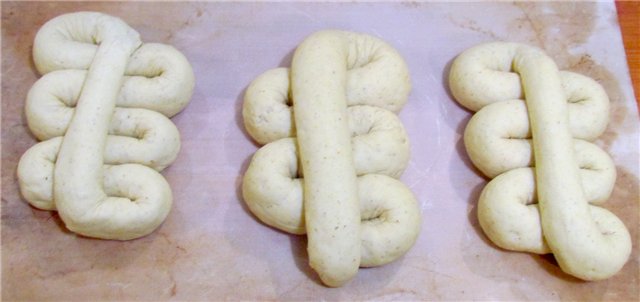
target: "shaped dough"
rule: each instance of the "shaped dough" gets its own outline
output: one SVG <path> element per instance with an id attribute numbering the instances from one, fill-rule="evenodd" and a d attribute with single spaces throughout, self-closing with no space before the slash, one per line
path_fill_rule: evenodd
<path id="1" fill-rule="evenodd" d="M 127 240 L 143 236 L 151 232 L 161 224 L 170 210 L 172 195 L 168 183 L 158 172 L 173 162 L 180 148 L 179 132 L 168 118 L 176 114 L 186 106 L 193 91 L 194 77 L 190 64 L 178 51 L 169 46 L 160 44 L 142 44 L 137 33 L 120 19 L 99 13 L 81 12 L 58 16 L 45 24 L 36 35 L 33 52 L 36 67 L 44 76 L 34 84 L 28 95 L 25 109 L 29 127 L 37 138 L 44 141 L 29 149 L 22 157 L 17 168 L 21 191 L 26 200 L 37 208 L 58 211 L 67 228 L 79 234 L 96 238 Z"/>
<path id="2" fill-rule="evenodd" d="M 497 245 L 506 249 L 544 254 L 553 253 L 563 271 L 585 280 L 598 280 L 608 278 L 621 269 L 628 259 L 631 249 L 630 235 L 622 222 L 610 212 L 596 205 L 602 204 L 610 195 L 615 181 L 615 168 L 609 156 L 597 146 L 586 141 L 596 139 L 604 130 L 608 121 L 608 99 L 602 88 L 593 80 L 571 72 L 559 72 L 556 64 L 539 49 L 515 43 L 487 43 L 472 48 L 459 55 L 452 65 L 449 80 L 452 95 L 464 106 L 476 112 L 465 129 L 464 142 L 471 160 L 486 175 L 493 178 L 483 190 L 478 205 L 479 221 L 485 233 Z"/>
<path id="3" fill-rule="evenodd" d="M 309 36 L 295 51 L 291 70 L 281 68 L 268 71 L 254 80 L 247 90 L 243 110 L 245 126 L 255 140 L 265 145 L 255 154 L 243 179 L 243 196 L 252 212 L 266 224 L 294 234 L 307 234 L 310 264 L 318 273 L 324 283 L 330 286 L 341 286 L 355 275 L 359 266 L 377 266 L 393 261 L 405 253 L 416 242 L 420 221 L 416 200 L 409 190 L 397 180 L 406 167 L 409 156 L 409 146 L 404 128 L 393 112 L 398 112 L 406 100 L 410 87 L 407 68 L 400 56 L 384 42 L 370 36 L 338 31 L 322 31 Z"/>

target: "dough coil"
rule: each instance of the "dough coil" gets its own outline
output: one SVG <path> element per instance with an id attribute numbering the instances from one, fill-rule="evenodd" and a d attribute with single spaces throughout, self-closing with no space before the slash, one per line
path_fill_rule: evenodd
<path id="1" fill-rule="evenodd" d="M 22 195 L 32 206 L 45 210 L 57 210 L 68 229 L 84 236 L 123 240 L 137 238 L 150 233 L 162 223 L 170 210 L 172 199 L 171 189 L 165 179 L 158 173 L 174 161 L 180 148 L 180 139 L 178 130 L 169 118 L 181 111 L 189 102 L 194 86 L 194 76 L 190 64 L 181 53 L 169 45 L 148 43 L 142 44 L 138 33 L 118 18 L 95 12 L 80 12 L 61 15 L 47 22 L 37 33 L 33 48 L 33 57 L 36 68 L 43 75 L 32 87 L 28 94 L 25 109 L 28 125 L 35 137 L 42 141 L 29 149 L 21 158 L 18 167 L 18 176 Z"/>
<path id="2" fill-rule="evenodd" d="M 609 100 L 603 88 L 592 79 L 572 72 L 559 71 L 554 62 L 539 49 L 519 44 L 498 42 L 478 45 L 461 53 L 452 64 L 449 81 L 452 94 L 461 105 L 476 112 L 465 129 L 464 142 L 469 156 L 476 167 L 491 180 L 482 191 L 478 204 L 478 218 L 483 231 L 497 245 L 505 249 L 542 254 L 553 253 L 562 270 L 583 280 L 596 280 L 608 278 L 620 270 L 627 260 L 631 250 L 630 235 L 623 223 L 614 214 L 599 206 L 609 198 L 613 189 L 616 176 L 614 163 L 607 153 L 591 142 L 603 133 L 608 122 Z"/>
<path id="3" fill-rule="evenodd" d="M 264 145 L 254 155 L 244 177 L 242 187 L 244 199 L 253 213 L 265 224 L 292 234 L 307 234 L 310 263 L 327 286 L 341 286 L 356 275 L 358 267 L 378 266 L 391 262 L 407 252 L 416 240 L 420 223 L 419 209 L 412 193 L 398 179 L 409 161 L 409 143 L 403 125 L 395 114 L 405 104 L 410 88 L 409 74 L 406 65 L 397 52 L 383 41 L 366 35 L 340 31 L 321 31 L 310 36 L 296 49 L 291 69 L 279 68 L 267 71 L 252 82 L 245 93 L 243 116 L 246 129 L 257 142 Z"/>

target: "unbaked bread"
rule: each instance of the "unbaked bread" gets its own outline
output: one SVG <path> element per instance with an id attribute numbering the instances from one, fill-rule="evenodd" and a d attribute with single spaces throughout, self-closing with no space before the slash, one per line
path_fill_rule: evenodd
<path id="1" fill-rule="evenodd" d="M 609 101 L 602 87 L 592 80 L 582 75 L 558 70 L 554 62 L 539 49 L 521 44 L 497 42 L 478 45 L 465 51 L 454 60 L 449 77 L 449 85 L 453 95 L 459 103 L 476 113 L 465 128 L 464 141 L 469 156 L 478 169 L 492 179 L 482 191 L 478 205 L 479 222 L 486 235 L 496 244 L 505 249 L 543 254 L 553 253 L 563 271 L 585 280 L 597 280 L 607 278 L 619 271 L 628 259 L 631 249 L 630 235 L 623 223 L 614 214 L 598 206 L 610 197 L 615 181 L 615 167 L 610 157 L 596 145 L 587 141 L 596 139 L 605 129 L 608 122 Z"/>
<path id="2" fill-rule="evenodd" d="M 406 101 L 410 88 L 407 66 L 397 52 L 381 40 L 365 35 L 340 31 L 320 31 L 309 36 L 296 48 L 291 69 L 280 68 L 268 71 L 254 80 L 247 90 L 243 110 L 244 123 L 250 135 L 263 146 L 253 157 L 243 179 L 243 196 L 251 211 L 266 224 L 290 233 L 308 235 L 308 250 L 311 264 L 327 286 L 341 286 L 355 275 L 359 266 L 377 266 L 393 261 L 406 252 L 416 241 L 420 223 L 419 209 L 411 192 L 397 179 L 406 167 L 409 157 L 409 144 L 404 128 L 395 114 Z"/>
<path id="3" fill-rule="evenodd" d="M 179 132 L 169 118 L 183 109 L 189 101 L 194 87 L 194 76 L 190 64 L 182 54 L 171 46 L 160 44 L 142 44 L 138 33 L 118 18 L 95 12 L 79 12 L 59 16 L 46 23 L 37 33 L 33 48 L 34 64 L 42 76 L 29 91 L 25 108 L 28 125 L 32 132 L 41 142 L 32 147 L 21 157 L 18 167 L 18 177 L 22 194 L 29 203 L 40 209 L 57 210 L 68 229 L 82 235 L 99 238 L 125 240 L 145 236 L 162 223 L 170 210 L 172 199 L 171 189 L 166 181 L 158 172 L 173 162 L 180 148 Z"/>

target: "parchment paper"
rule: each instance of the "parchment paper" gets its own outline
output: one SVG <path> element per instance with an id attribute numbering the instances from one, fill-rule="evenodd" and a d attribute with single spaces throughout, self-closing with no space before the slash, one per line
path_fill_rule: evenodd
<path id="1" fill-rule="evenodd" d="M 308 3 L 113 2 L 107 3 L 29 2 L 2 2 L 2 300 L 157 300 L 366 300 L 638 300 L 639 142 L 638 115 L 613 3 Z M 243 202 L 239 189 L 243 172 L 257 147 L 243 129 L 240 113 L 244 91 L 251 80 L 268 69 L 288 65 L 296 45 L 312 32 L 330 28 L 356 31 L 378 36 L 397 48 L 410 66 L 413 89 L 408 103 L 400 115 L 411 141 L 412 159 L 402 179 L 416 195 L 422 211 L 422 229 L 416 245 L 402 259 L 380 268 L 362 269 L 353 281 L 339 289 L 325 288 L 307 264 L 305 237 L 285 234 L 263 225 L 252 216 Z M 20 196 L 15 172 L 18 159 L 36 141 L 27 128 L 23 110 L 26 93 L 39 76 L 34 69 L 30 53 L 36 31 L 45 21 L 63 13 L 82 10 L 100 11 L 120 17 L 139 32 L 145 42 L 170 43 L 183 52 L 193 65 L 197 82 L 192 102 L 173 120 L 182 133 L 182 150 L 176 162 L 163 173 L 173 189 L 174 205 L 165 223 L 151 235 L 137 240 L 123 242 L 88 239 L 70 233 L 56 214 L 31 208 Z M 617 167 L 618 179 L 611 200 L 606 204 L 629 228 L 634 241 L 632 257 L 620 273 L 605 281 L 584 283 L 561 272 L 551 257 L 504 251 L 491 244 L 480 230 L 476 217 L 477 198 L 486 181 L 470 163 L 460 137 L 471 114 L 453 101 L 446 84 L 449 63 L 458 53 L 478 43 L 496 40 L 521 42 L 544 48 L 560 67 L 590 76 L 603 84 L 611 100 L 611 124 L 597 143 L 611 154 Z"/>

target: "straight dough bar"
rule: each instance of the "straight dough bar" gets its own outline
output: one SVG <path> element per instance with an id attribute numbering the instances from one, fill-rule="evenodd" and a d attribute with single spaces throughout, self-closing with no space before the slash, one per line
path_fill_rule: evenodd
<path id="1" fill-rule="evenodd" d="M 180 148 L 179 132 L 169 118 L 182 110 L 189 102 L 194 86 L 194 75 L 190 64 L 180 52 L 168 45 L 141 42 L 138 33 L 118 18 L 95 12 L 79 12 L 59 16 L 46 23 L 37 33 L 33 48 L 34 63 L 38 71 L 43 75 L 32 87 L 28 94 L 25 108 L 28 125 L 32 132 L 41 142 L 31 148 L 21 157 L 17 172 L 22 195 L 34 207 L 46 210 L 57 210 L 68 229 L 85 236 L 107 239 L 129 240 L 149 234 L 163 222 L 172 206 L 172 192 L 166 180 L 158 173 L 174 161 Z"/>
<path id="2" fill-rule="evenodd" d="M 291 69 L 281 68 L 270 70 L 256 78 L 247 89 L 243 110 L 244 124 L 250 135 L 260 144 L 266 144 L 255 153 L 245 174 L 242 187 L 244 199 L 253 213 L 266 224 L 293 234 L 307 234 L 310 264 L 327 286 L 340 287 L 354 277 L 359 267 L 379 266 L 390 262 L 405 254 L 417 239 L 420 223 L 419 209 L 412 193 L 397 179 L 405 169 L 409 158 L 409 144 L 404 128 L 395 113 L 400 110 L 406 101 L 410 88 L 408 69 L 399 54 L 385 42 L 367 35 L 340 31 L 322 31 L 313 34 L 304 40 L 295 51 Z"/>
<path id="3" fill-rule="evenodd" d="M 628 260 L 631 250 L 631 239 L 628 231 L 620 219 L 610 212 L 598 206 L 608 199 L 613 189 L 616 176 L 614 163 L 607 153 L 591 142 L 603 133 L 608 122 L 609 100 L 603 88 L 592 79 L 568 71 L 559 71 L 554 62 L 539 49 L 521 44 L 497 42 L 478 45 L 463 52 L 453 62 L 449 78 L 450 91 L 458 102 L 475 113 L 465 129 L 464 142 L 469 156 L 476 167 L 492 180 L 484 188 L 478 201 L 478 218 L 483 231 L 497 245 L 506 249 L 540 254 L 553 253 L 561 269 L 567 273 L 584 280 L 598 280 L 607 278 L 618 272 Z"/>

